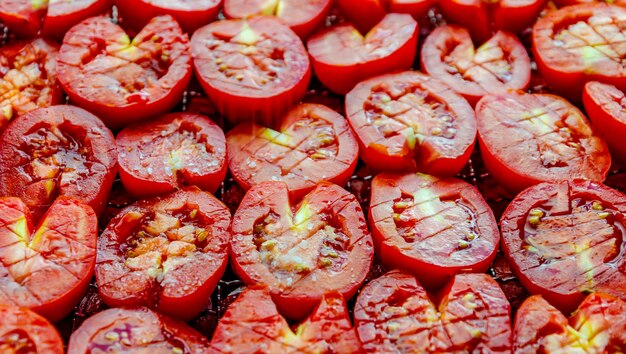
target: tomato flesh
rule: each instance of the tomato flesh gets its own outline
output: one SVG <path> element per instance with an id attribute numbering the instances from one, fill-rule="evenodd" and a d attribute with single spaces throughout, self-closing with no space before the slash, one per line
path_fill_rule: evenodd
<path id="1" fill-rule="evenodd" d="M 35 37 L 41 28 L 41 22 L 45 14 L 47 2 L 45 1 L 33 0 L 3 0 L 0 4 L 0 19 L 12 32 L 21 37 Z"/>
<path id="2" fill-rule="evenodd" d="M 124 22 L 138 31 L 154 17 L 162 15 L 170 15 L 176 19 L 184 31 L 190 34 L 199 28 L 209 23 L 217 18 L 222 0 L 186 0 L 182 1 L 160 0 L 114 0 L 115 4 L 119 10 Z"/>
<path id="3" fill-rule="evenodd" d="M 590 119 L 593 123 L 594 128 L 606 141 L 611 151 L 612 155 L 622 162 L 626 162 L 626 146 L 623 142 L 623 137 L 626 136 L 626 98 L 623 92 L 614 86 L 593 81 L 586 84 L 583 93 L 583 101 L 585 109 Z"/>
<path id="4" fill-rule="evenodd" d="M 42 317 L 28 309 L 10 306 L 0 305 L 0 333 L 0 352 L 10 354 L 44 353 L 57 354 L 63 354 L 63 342 L 59 334 L 52 324 Z"/>
<path id="5" fill-rule="evenodd" d="M 106 13 L 111 10 L 112 0 L 48 0 L 48 5 L 47 12 L 43 22 L 41 33 L 43 36 L 53 38 L 61 41 L 68 30 L 75 25 L 86 19 L 97 15 Z"/>

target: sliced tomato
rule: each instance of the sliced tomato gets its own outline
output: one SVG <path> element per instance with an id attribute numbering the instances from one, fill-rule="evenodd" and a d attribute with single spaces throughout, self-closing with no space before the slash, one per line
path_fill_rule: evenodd
<path id="1" fill-rule="evenodd" d="M 205 337 L 184 323 L 144 308 L 134 309 L 109 309 L 98 313 L 85 320 L 80 327 L 73 332 L 70 338 L 68 348 L 68 354 L 99 353 L 138 353 L 207 353 L 209 349 L 209 342 Z"/>
<path id="2" fill-rule="evenodd" d="M 41 27 L 42 21 L 45 15 L 48 2 L 43 0 L 2 0 L 0 3 L 0 19 L 12 32 L 21 37 L 33 37 L 37 35 Z"/>
<path id="3" fill-rule="evenodd" d="M 263 181 L 282 181 L 286 183 L 291 196 L 295 198 L 301 197 L 315 188 L 318 182 L 326 180 L 343 186 L 353 173 L 358 159 L 358 144 L 345 118 L 330 108 L 322 105 L 305 103 L 295 107 L 283 118 L 279 131 L 249 123 L 241 124 L 229 132 L 227 138 L 228 150 L 232 152 L 229 156 L 230 171 L 237 182 L 246 189 Z"/>
<path id="4" fill-rule="evenodd" d="M 112 0 L 36 0 L 39 1 L 47 1 L 48 5 L 41 32 L 43 36 L 49 37 L 61 41 L 68 30 L 75 25 L 86 19 L 97 15 L 106 13 L 111 10 Z"/>
<path id="5" fill-rule="evenodd" d="M 185 0 L 181 1 L 163 0 L 114 0 L 116 7 L 118 8 L 123 19 L 123 23 L 127 24 L 136 30 L 140 30 L 144 26 L 154 17 L 161 15 L 170 15 L 176 19 L 185 32 L 192 33 L 199 28 L 207 24 L 216 19 L 219 12 L 222 0 Z"/>
<path id="6" fill-rule="evenodd" d="M 626 351 L 626 302 L 609 295 L 596 293 L 588 295 L 578 308 L 574 315 L 569 319 L 538 295 L 532 296 L 525 300 L 517 313 L 514 330 L 514 352 L 521 354 L 544 353 L 574 353 L 578 352 L 595 353 L 617 353 Z"/>
<path id="7" fill-rule="evenodd" d="M 371 184 L 370 213 L 369 221 L 379 258 L 388 269 L 404 269 L 416 275 L 422 284 L 430 288 L 437 288 L 449 282 L 455 274 L 462 272 L 485 272 L 495 257 L 500 237 L 494 215 L 476 187 L 464 181 L 454 178 L 439 178 L 422 174 L 398 174 L 384 173 L 375 177 Z"/>
<path id="8" fill-rule="evenodd" d="M 124 129 L 117 135 L 121 181 L 128 192 L 137 197 L 146 197 L 169 193 L 186 186 L 195 185 L 210 192 L 215 192 L 224 179 L 227 170 L 225 137 L 221 128 L 205 116 L 187 113 L 171 113 L 145 123 L 135 124 Z"/>
<path id="9" fill-rule="evenodd" d="M 122 210 L 109 224 L 99 239 L 96 272 L 99 293 L 109 306 L 147 306 L 173 317 L 189 320 L 201 311 L 226 268 L 230 218 L 230 214 L 225 205 L 209 193 L 192 188 L 158 198 L 140 201 Z"/>
<path id="10" fill-rule="evenodd" d="M 330 9 L 332 0 L 230 0 L 224 0 L 224 13 L 227 18 L 245 18 L 257 15 L 272 15 L 280 19 L 292 29 L 299 37 L 304 38 L 308 37 L 313 31 L 322 25 Z"/>
<path id="11" fill-rule="evenodd" d="M 623 91 L 619 90 L 615 86 L 593 81 L 586 84 L 583 93 L 583 102 L 587 113 L 593 124 L 594 129 L 599 135 L 605 139 L 612 153 L 612 156 L 623 162 L 626 162 L 626 144 L 624 144 L 623 137 L 626 136 L 626 97 Z"/>
<path id="12" fill-rule="evenodd" d="M 35 230 L 29 209 L 18 197 L 0 198 L 0 304 L 29 308 L 54 322 L 60 320 L 70 312 L 83 296 L 93 275 L 96 258 L 96 242 L 98 235 L 96 215 L 90 207 L 74 199 L 66 197 L 59 197 L 50 208 Z"/>
<path id="13" fill-rule="evenodd" d="M 626 8 L 597 3 L 593 4 L 586 4 L 563 8 L 549 13 L 535 24 L 532 35 L 534 57 L 541 74 L 550 87 L 568 98 L 576 101 L 580 101 L 584 84 L 589 81 L 599 81 L 615 85 L 622 90 L 626 90 L 626 67 L 622 60 L 626 53 L 626 34 L 624 30 L 624 24 L 626 20 Z"/>
<path id="14" fill-rule="evenodd" d="M 562 7 L 575 5 L 589 3 L 602 3 L 613 4 L 617 5 L 624 6 L 626 5 L 626 1 L 622 0 L 553 0 L 554 4 L 560 8 Z"/>
<path id="15" fill-rule="evenodd" d="M 371 167 L 377 170 L 415 170 L 435 175 L 454 175 L 460 171 L 467 162 L 474 146 L 476 134 L 476 125 L 474 112 L 466 100 L 442 82 L 421 73 L 409 71 L 400 73 L 384 75 L 361 82 L 346 96 L 346 113 L 350 124 L 357 136 L 360 148 L 361 158 Z"/>
<path id="16" fill-rule="evenodd" d="M 410 69 L 413 64 L 417 50 L 418 32 L 418 24 L 411 16 L 404 14 L 388 14 L 373 28 L 364 36 L 349 23 L 341 24 L 330 28 L 316 34 L 308 40 L 307 46 L 313 62 L 313 66 L 316 76 L 327 88 L 336 93 L 344 94 L 348 92 L 359 82 L 368 78 L 390 72 Z"/>
<path id="17" fill-rule="evenodd" d="M 323 296 L 321 302 L 309 317 L 296 327 L 295 331 L 291 329 L 287 321 L 279 314 L 267 288 L 260 286 L 247 288 L 228 309 L 220 320 L 215 332 L 211 343 L 212 349 L 219 353 L 252 353 L 256 352 L 273 353 L 335 353 L 340 354 L 361 353 L 361 346 L 348 315 L 345 301 L 339 293 L 328 293 Z"/>
<path id="18" fill-rule="evenodd" d="M 370 282 L 360 292 L 355 305 L 354 315 L 356 331 L 367 353 L 448 353 L 452 352 L 501 353 L 511 353 L 511 343 L 510 305 L 497 283 L 486 274 L 459 274 L 442 292 L 441 299 L 437 304 L 432 301 L 430 296 L 413 276 L 396 270 Z"/>
<path id="19" fill-rule="evenodd" d="M 301 319 L 311 312 L 327 291 L 338 291 L 348 299 L 353 296 L 363 282 L 372 262 L 373 252 L 372 240 L 367 228 L 361 207 L 354 196 L 338 186 L 327 182 L 322 182 L 296 205 L 295 200 L 290 200 L 286 183 L 273 181 L 257 184 L 247 192 L 233 218 L 231 244 L 232 266 L 238 276 L 248 284 L 262 284 L 268 286 L 281 314 L 291 319 Z"/>
<path id="20" fill-rule="evenodd" d="M 114 137 L 99 119 L 90 113 L 79 108 L 67 105 L 42 108 L 27 113 L 16 120 L 6 129 L 0 138 L 0 196 L 14 196 L 22 198 L 31 211 L 35 220 L 39 219 L 58 196 L 64 195 L 74 197 L 91 206 L 99 216 L 104 209 L 117 171 L 117 152 Z"/>
<path id="21" fill-rule="evenodd" d="M 182 31 L 176 21 L 170 16 L 155 17 L 132 41 L 124 31 L 107 17 L 100 16 L 90 18 L 73 27 L 66 35 L 58 57 L 58 69 L 60 82 L 73 103 L 86 109 L 99 116 L 111 129 L 118 129 L 134 122 L 155 116 L 171 109 L 182 97 L 191 77 L 191 60 L 188 38 Z"/>
<path id="22" fill-rule="evenodd" d="M 450 25 L 437 28 L 427 37 L 421 51 L 421 67 L 426 73 L 443 81 L 468 100 L 473 107 L 481 97 L 488 94 L 497 94 L 516 89 L 523 90 L 528 87 L 531 77 L 530 59 L 524 47 L 517 37 L 506 32 L 498 32 L 476 49 L 466 28 Z"/>
<path id="23" fill-rule="evenodd" d="M 202 86 L 220 112 L 232 122 L 251 121 L 272 124 L 294 104 L 302 99 L 307 89 L 311 75 L 308 55 L 299 37 L 278 19 L 266 16 L 260 16 L 247 19 L 227 20 L 214 22 L 196 31 L 192 37 L 191 42 L 195 71 Z"/>
<path id="24" fill-rule="evenodd" d="M 570 180 L 574 178 L 584 178 L 598 182 L 604 181 L 610 168 L 611 159 L 606 143 L 593 132 L 587 119 L 577 108 L 561 97 L 547 94 L 526 94 L 519 91 L 496 95 L 489 95 L 480 100 L 476 106 L 480 150 L 486 167 L 497 182 L 510 191 L 516 193 L 532 185 L 547 181 Z"/>
<path id="25" fill-rule="evenodd" d="M 367 32 L 377 24 L 388 13 L 397 13 L 410 14 L 416 21 L 425 16 L 429 9 L 433 7 L 436 1 L 432 0 L 337 0 L 337 4 L 342 13 L 357 29 L 363 33 Z"/>
<path id="26" fill-rule="evenodd" d="M 626 196 L 601 184 L 579 179 L 555 183 L 544 183 L 526 189 L 513 200 L 504 213 L 501 220 L 501 229 L 503 240 L 503 250 L 513 270 L 524 286 L 531 294 L 540 294 L 554 306 L 567 313 L 574 310 L 589 292 L 602 292 L 626 299 L 626 259 L 624 255 Z"/>
<path id="27" fill-rule="evenodd" d="M 11 306 L 0 305 L 0 341 L 0 352 L 8 354 L 37 353 L 64 354 L 63 342 L 59 334 L 53 325 L 44 318 L 29 309 Z"/>
<path id="28" fill-rule="evenodd" d="M 45 107 L 62 103 L 63 99 L 63 93 L 57 81 L 57 67 L 56 62 L 59 46 L 53 42 L 39 38 L 29 42 L 17 42 L 0 47 L 0 106 L 0 133 L 5 129 L 9 122 L 16 117 L 40 107 Z"/>

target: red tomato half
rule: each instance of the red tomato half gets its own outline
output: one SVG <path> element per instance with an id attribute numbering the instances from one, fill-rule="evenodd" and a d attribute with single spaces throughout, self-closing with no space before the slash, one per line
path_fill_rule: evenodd
<path id="1" fill-rule="evenodd" d="M 363 282 L 372 262 L 373 254 L 372 241 L 360 206 L 355 197 L 340 187 L 326 182 L 321 183 L 295 206 L 295 200 L 289 200 L 287 185 L 282 182 L 263 182 L 251 188 L 245 196 L 233 218 L 231 242 L 232 266 L 238 276 L 248 284 L 260 283 L 268 286 L 281 314 L 292 319 L 301 319 L 311 312 L 327 291 L 338 291 L 348 299 L 353 296 Z"/>
<path id="2" fill-rule="evenodd" d="M 583 180 L 553 183 L 544 183 L 526 189 L 513 200 L 504 213 L 501 220 L 503 250 L 513 270 L 527 290 L 533 294 L 540 294 L 554 306 L 568 313 L 574 310 L 588 292 L 602 292 L 626 299 L 626 258 L 624 254 L 626 196 L 606 186 Z"/>
<path id="3" fill-rule="evenodd" d="M 384 173 L 375 177 L 371 184 L 370 213 L 369 220 L 379 258 L 388 269 L 405 269 L 416 275 L 422 284 L 430 288 L 436 288 L 450 281 L 457 272 L 485 272 L 495 257 L 500 237 L 493 213 L 477 189 L 469 183 L 453 178 L 439 178 L 421 174 L 396 174 Z"/>
<path id="4" fill-rule="evenodd" d="M 209 342 L 205 337 L 184 323 L 174 320 L 145 308 L 135 309 L 110 309 L 97 313 L 86 320 L 70 337 L 67 354 L 101 353 L 156 353 L 160 354 L 171 353 L 207 353 L 209 349 Z"/>
<path id="5" fill-rule="evenodd" d="M 429 295 L 414 277 L 399 271 L 392 271 L 379 278 L 372 281 L 363 288 L 356 301 L 354 315 L 358 335 L 366 352 L 373 353 L 511 353 L 510 305 L 497 283 L 486 274 L 460 274 L 444 289 L 439 304 L 433 303 Z"/>
<path id="6" fill-rule="evenodd" d="M 186 186 L 195 185 L 210 192 L 215 192 L 223 180 L 227 172 L 225 138 L 222 129 L 205 116 L 187 113 L 172 113 L 145 123 L 140 123 L 123 129 L 117 137 L 121 181 L 128 192 L 137 197 L 146 197 L 169 193 Z"/>
<path id="7" fill-rule="evenodd" d="M 625 94 L 614 86 L 597 82 L 590 82 L 585 85 L 583 93 L 583 102 L 587 113 L 593 124 L 594 128 L 606 141 L 614 157 L 626 163 L 626 144 L 624 144 L 624 138 L 626 135 L 626 98 Z"/>
<path id="8" fill-rule="evenodd" d="M 83 296 L 92 277 L 96 258 L 96 244 L 98 235 L 96 215 L 90 207 L 72 198 L 60 197 L 52 205 L 35 230 L 28 207 L 18 198 L 0 198 L 0 305 L 9 305 L 29 308 L 54 322 L 60 320 L 70 312 Z"/>
<path id="9" fill-rule="evenodd" d="M 551 88 L 571 99 L 579 101 L 585 83 L 593 80 L 613 84 L 622 90 L 626 90 L 626 67 L 622 60 L 626 53 L 626 33 L 623 28 L 626 21 L 626 8 L 601 4 L 585 4 L 564 8 L 551 12 L 546 16 L 539 19 L 533 28 L 533 51 L 537 66 L 542 76 Z"/>
<path id="10" fill-rule="evenodd" d="M 570 180 L 574 178 L 584 178 L 599 182 L 604 181 L 610 168 L 611 160 L 606 143 L 593 132 L 588 121 L 578 109 L 561 97 L 547 94 L 529 94 L 512 92 L 504 94 L 486 96 L 476 104 L 476 112 L 480 150 L 487 169 L 497 182 L 510 191 L 516 193 L 532 185 L 547 181 Z"/>
<path id="11" fill-rule="evenodd" d="M 316 28 L 320 27 L 324 21 L 332 3 L 332 0 L 224 0 L 224 13 L 227 18 L 245 18 L 257 15 L 273 15 L 280 19 L 292 29 L 296 34 L 302 38 L 308 37 Z"/>
<path id="12" fill-rule="evenodd" d="M 378 170 L 415 170 L 435 175 L 455 175 L 465 166 L 473 149 L 476 135 L 476 125 L 474 112 L 466 100 L 440 81 L 418 72 L 403 72 L 381 76 L 359 83 L 346 97 L 346 113 L 350 124 L 356 134 L 360 147 L 361 158 L 371 167 Z"/>
<path id="13" fill-rule="evenodd" d="M 343 186 L 353 173 L 358 159 L 358 144 L 345 118 L 333 110 L 323 105 L 305 103 L 294 107 L 283 120 L 279 131 L 249 123 L 241 124 L 229 132 L 227 137 L 228 151 L 232 152 L 229 156 L 230 171 L 237 182 L 246 189 L 263 181 L 279 180 L 286 183 L 292 197 L 298 198 L 314 189 L 318 182 L 326 180 Z"/>
<path id="14" fill-rule="evenodd" d="M 421 19 L 436 2 L 435 0 L 338 0 L 336 2 L 343 15 L 362 33 L 366 33 L 379 22 L 388 13 L 397 13 L 410 14 L 416 20 Z"/>
<path id="15" fill-rule="evenodd" d="M 313 68 L 318 79 L 333 92 L 344 94 L 350 91 L 356 84 L 365 79 L 378 75 L 390 72 L 410 69 L 413 64 L 417 50 L 418 32 L 418 24 L 411 16 L 404 14 L 388 14 L 381 21 L 364 36 L 348 23 L 341 24 L 330 28 L 316 34 L 308 40 L 307 46 L 313 62 Z"/>
<path id="16" fill-rule="evenodd" d="M 498 32 L 476 49 L 467 30 L 461 27 L 451 25 L 437 28 L 425 40 L 421 53 L 421 67 L 426 73 L 443 81 L 468 100 L 473 107 L 483 95 L 502 93 L 512 89 L 524 90 L 528 87 L 531 77 L 531 71 L 530 60 L 524 47 L 517 37 L 506 32 Z"/>
<path id="17" fill-rule="evenodd" d="M 112 0 L 46 0 L 48 3 L 47 13 L 43 22 L 42 35 L 48 37 L 54 38 L 58 40 L 62 40 L 66 32 L 73 26 L 90 17 L 109 12 L 111 10 Z"/>
<path id="18" fill-rule="evenodd" d="M 0 134 L 12 119 L 34 109 L 62 103 L 63 99 L 63 93 L 57 81 L 57 68 L 56 61 L 59 47 L 56 43 L 39 38 L 29 42 L 18 42 L 0 47 Z"/>
<path id="19" fill-rule="evenodd" d="M 117 171 L 117 151 L 114 137 L 98 118 L 88 112 L 74 106 L 54 106 L 31 111 L 14 121 L 4 132 L 0 138 L 0 196 L 15 196 L 21 198 L 30 209 L 34 219 L 38 220 L 57 197 L 62 195 L 74 197 L 91 206 L 99 216 L 104 209 Z"/>
<path id="20" fill-rule="evenodd" d="M 306 93 L 311 74 L 308 55 L 299 37 L 279 20 L 272 17 L 259 16 L 248 19 L 219 21 L 211 23 L 195 32 L 191 41 L 195 72 L 205 91 L 216 105 L 218 110 L 232 122 L 245 121 L 260 122 L 271 125 Z"/>
<path id="21" fill-rule="evenodd" d="M 45 319 L 34 312 L 24 308 L 0 305 L 0 352 L 7 354 L 37 353 L 60 354 L 64 353 L 63 346 L 63 342 L 59 334 L 52 324 Z"/>
<path id="22" fill-rule="evenodd" d="M 13 32 L 17 35 L 23 37 L 32 37 L 36 36 L 40 29 L 42 20 L 45 15 L 48 1 L 43 0 L 2 0 L 0 3 L 0 20 Z"/>
<path id="23" fill-rule="evenodd" d="M 170 15 L 176 19 L 184 31 L 191 34 L 197 29 L 211 22 L 217 17 L 222 0 L 179 0 L 175 1 L 169 0 L 114 0 L 115 4 L 119 10 L 124 22 L 136 30 L 140 30 L 144 26 L 154 17 L 161 15 Z"/>
<path id="24" fill-rule="evenodd" d="M 206 303 L 227 265 L 227 246 L 229 234 L 230 214 L 226 206 L 210 194 L 196 189 L 187 189 L 159 198 L 141 201 L 122 210 L 109 224 L 99 239 L 96 278 L 100 294 L 109 306 L 147 306 L 155 308 L 160 312 L 174 317 L 189 320 L 200 312 Z"/>
<path id="25" fill-rule="evenodd" d="M 626 351 L 626 303 L 615 297 L 603 294 L 589 294 L 578 308 L 577 312 L 568 320 L 564 315 L 539 296 L 532 296 L 525 300 L 517 313 L 514 330 L 514 352 L 519 354 L 550 353 L 618 353 Z"/>
<path id="26" fill-rule="evenodd" d="M 132 41 L 124 31 L 107 17 L 100 16 L 88 19 L 73 27 L 66 35 L 58 57 L 59 80 L 72 102 L 98 115 L 111 129 L 117 129 L 134 122 L 160 114 L 171 109 L 182 97 L 191 76 L 191 59 L 187 35 L 183 34 L 177 22 L 170 16 L 155 17 Z"/>
<path id="27" fill-rule="evenodd" d="M 341 354 L 362 353 L 361 346 L 347 312 L 345 301 L 339 293 L 328 293 L 323 296 L 320 303 L 310 316 L 293 330 L 289 326 L 288 322 L 279 314 L 267 288 L 257 286 L 246 289 L 228 309 L 220 320 L 213 337 L 211 344 L 213 350 L 218 353 L 281 353 L 285 354 L 306 353 L 334 353 Z"/>

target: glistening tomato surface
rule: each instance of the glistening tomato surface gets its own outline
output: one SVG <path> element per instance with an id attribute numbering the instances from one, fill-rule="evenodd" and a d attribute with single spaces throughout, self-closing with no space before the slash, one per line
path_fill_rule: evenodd
<path id="1" fill-rule="evenodd" d="M 195 72 L 204 89 L 221 113 L 233 122 L 242 121 L 251 121 L 272 124 L 305 94 L 311 75 L 308 55 L 299 37 L 278 19 L 266 16 L 240 20 L 228 20 L 214 22 L 196 31 L 192 37 L 191 42 Z"/>
<path id="2" fill-rule="evenodd" d="M 450 25 L 437 28 L 427 37 L 421 51 L 421 67 L 426 73 L 443 81 L 464 97 L 473 105 L 484 95 L 502 93 L 512 89 L 525 89 L 529 84 L 531 77 L 531 71 L 530 60 L 524 47 L 517 37 L 506 32 L 498 32 L 476 49 L 467 30 L 461 27 Z"/>
<path id="3" fill-rule="evenodd" d="M 120 26 L 114 24 L 108 17 L 100 16 L 88 19 L 73 27 L 65 36 L 58 58 L 58 73 L 61 84 L 73 103 L 95 113 L 111 128 L 117 129 L 134 122 L 168 111 L 181 99 L 191 76 L 191 61 L 188 38 L 182 31 L 176 21 L 170 16 L 162 16 L 152 19 L 132 41 Z"/>
<path id="4" fill-rule="evenodd" d="M 606 143 L 592 131 L 590 124 L 582 113 L 574 106 L 561 97 L 545 94 L 510 93 L 486 96 L 476 104 L 476 113 L 481 154 L 488 170 L 498 183 L 512 192 L 518 192 L 529 186 L 546 181 L 570 180 L 574 178 L 584 178 L 598 182 L 604 181 L 610 169 L 611 160 Z"/>
<path id="5" fill-rule="evenodd" d="M 112 0 L 49 0 L 41 2 L 47 2 L 48 6 L 46 15 L 43 21 L 42 34 L 44 36 L 54 38 L 61 41 L 68 30 L 75 25 L 84 20 L 90 17 L 105 13 L 111 11 Z"/>
<path id="6" fill-rule="evenodd" d="M 4 0 L 0 2 L 0 20 L 13 32 L 19 36 L 24 37 L 32 37 L 36 36 L 41 26 L 42 19 L 45 14 L 47 2 L 38 0 Z"/>
<path id="7" fill-rule="evenodd" d="M 153 353 L 158 354 L 181 353 L 185 354 L 198 353 L 207 353 L 209 349 L 209 342 L 205 337 L 184 323 L 174 320 L 145 308 L 135 309 L 109 309 L 98 313 L 85 320 L 82 324 L 70 337 L 68 348 L 68 354 L 98 353 Z"/>
<path id="8" fill-rule="evenodd" d="M 62 195 L 74 197 L 91 206 L 98 215 L 103 211 L 117 170 L 117 152 L 114 137 L 98 118 L 88 112 L 74 106 L 54 106 L 47 108 L 41 108 L 27 113 L 12 123 L 4 132 L 0 138 L 0 196 L 15 196 L 21 198 L 30 209 L 34 219 L 38 220 L 57 197 Z"/>
<path id="9" fill-rule="evenodd" d="M 397 13 L 410 14 L 416 21 L 425 15 L 429 9 L 435 5 L 435 0 L 338 0 L 336 2 L 343 15 L 362 33 L 366 33 L 380 21 L 388 13 Z"/>
<path id="10" fill-rule="evenodd" d="M 358 144 L 345 118 L 330 108 L 322 105 L 305 103 L 295 107 L 283 118 L 279 131 L 249 123 L 241 124 L 229 132 L 227 138 L 228 151 L 232 152 L 229 156 L 230 171 L 237 182 L 246 189 L 263 181 L 280 180 L 287 184 L 291 196 L 300 197 L 312 190 L 323 179 L 343 186 L 354 170 L 358 159 Z"/>
<path id="11" fill-rule="evenodd" d="M 573 316 L 569 319 L 538 295 L 532 296 L 525 300 L 517 312 L 514 329 L 514 352 L 521 354 L 544 353 L 618 353 L 626 351 L 626 303 L 610 295 L 596 293 L 587 296 Z"/>
<path id="12" fill-rule="evenodd" d="M 503 250 L 513 270 L 524 286 L 533 294 L 540 294 L 554 306 L 568 313 L 574 310 L 588 292 L 602 292 L 626 299 L 626 259 L 623 254 L 626 247 L 626 236 L 624 214 L 626 210 L 626 196 L 606 186 L 585 180 L 575 180 L 570 182 L 544 183 L 528 188 L 514 199 L 503 214 L 501 221 L 502 242 Z"/>
<path id="13" fill-rule="evenodd" d="M 316 34 L 308 40 L 307 47 L 312 59 L 314 71 L 317 77 L 327 88 L 336 93 L 344 94 L 348 92 L 359 82 L 368 78 L 390 72 L 410 69 L 413 64 L 416 55 L 418 36 L 418 24 L 411 16 L 404 14 L 388 14 L 373 28 L 364 36 L 349 23 L 341 24 L 330 28 Z"/>
<path id="14" fill-rule="evenodd" d="M 624 144 L 624 136 L 626 136 L 626 98 L 624 92 L 618 89 L 614 86 L 597 82 L 590 82 L 585 85 L 583 93 L 583 102 L 587 113 L 590 119 L 593 123 L 594 128 L 606 141 L 614 157 L 626 163 L 626 144 Z"/>
<path id="15" fill-rule="evenodd" d="M 205 116 L 187 113 L 173 113 L 146 122 L 127 127 L 120 132 L 116 138 L 119 152 L 120 177 L 125 189 L 134 196 L 141 197 L 153 196 L 172 192 L 185 186 L 195 185 L 210 192 L 215 192 L 224 178 L 227 170 L 225 137 L 222 129 Z"/>
<path id="16" fill-rule="evenodd" d="M 363 282 L 372 262 L 373 254 L 372 240 L 367 228 L 361 208 L 355 197 L 337 185 L 322 182 L 296 205 L 294 200 L 290 200 L 286 184 L 282 182 L 263 182 L 251 188 L 245 196 L 233 218 L 231 243 L 232 265 L 238 276 L 248 284 L 258 283 L 268 286 L 281 314 L 292 319 L 301 319 L 311 312 L 327 291 L 338 291 L 347 298 L 352 297 Z"/>
<path id="17" fill-rule="evenodd" d="M 246 289 L 228 309 L 220 320 L 212 339 L 211 346 L 216 353 L 252 353 L 256 352 L 265 353 L 333 353 L 342 354 L 361 353 L 361 345 L 352 326 L 343 297 L 337 293 L 328 293 L 323 296 L 320 303 L 310 316 L 293 330 L 289 326 L 288 322 L 279 314 L 269 292 L 265 287 L 256 286 Z"/>
<path id="18" fill-rule="evenodd" d="M 59 334 L 52 324 L 44 318 L 33 312 L 25 308 L 10 306 L 0 305 L 0 341 L 0 352 L 8 354 L 37 353 L 62 354 L 64 352 L 63 347 L 63 342 Z"/>
<path id="19" fill-rule="evenodd" d="M 403 72 L 401 73 L 384 75 L 361 82 L 346 96 L 346 113 L 350 124 L 356 134 L 360 147 L 361 158 L 371 167 L 378 170 L 415 170 L 435 175 L 454 175 L 460 171 L 466 163 L 473 149 L 476 135 L 476 125 L 474 112 L 466 100 L 440 81 L 418 72 Z"/>
<path id="20" fill-rule="evenodd" d="M 188 189 L 155 199 L 141 201 L 121 211 L 109 224 L 99 239 L 96 278 L 100 294 L 107 304 L 114 306 L 135 306 L 142 305 L 152 307 L 165 314 L 187 320 L 198 314 L 206 303 L 227 265 L 227 246 L 229 235 L 230 213 L 224 204 L 210 194 L 196 189 Z"/>
<path id="21" fill-rule="evenodd" d="M 18 198 L 0 198 L 0 305 L 9 305 L 29 308 L 53 321 L 59 321 L 70 312 L 83 296 L 92 277 L 96 258 L 97 220 L 93 210 L 88 206 L 72 198 L 60 197 L 52 205 L 36 229 L 27 206 Z"/>
<path id="22" fill-rule="evenodd" d="M 174 17 L 185 31 L 191 34 L 197 29 L 213 21 L 218 15 L 222 0 L 180 0 L 176 1 L 168 0 L 115 0 L 115 4 L 119 10 L 125 23 L 137 30 L 139 30 L 154 17 L 161 15 L 170 15 Z"/>
<path id="23" fill-rule="evenodd" d="M 486 274 L 459 274 L 443 291 L 439 303 L 433 303 L 430 296 L 414 277 L 400 271 L 392 271 L 367 284 L 360 293 L 355 304 L 354 317 L 358 335 L 367 353 L 444 353 L 448 352 L 473 353 L 511 353 L 511 345 L 510 304 L 496 282 Z"/>
<path id="24" fill-rule="evenodd" d="M 375 177 L 371 184 L 370 215 L 369 220 L 379 257 L 384 265 L 389 269 L 405 269 L 416 275 L 422 284 L 430 288 L 436 288 L 450 281 L 457 272 L 485 272 L 496 255 L 500 236 L 493 213 L 477 189 L 468 183 L 454 178 L 441 178 L 420 174 L 397 174 L 383 173 Z"/>

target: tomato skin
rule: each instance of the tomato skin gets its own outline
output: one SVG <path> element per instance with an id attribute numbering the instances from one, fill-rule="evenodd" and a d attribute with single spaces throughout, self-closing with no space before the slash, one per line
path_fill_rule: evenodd
<path id="1" fill-rule="evenodd" d="M 435 5 L 435 1 L 431 0 L 338 0 L 336 3 L 344 16 L 362 33 L 366 33 L 370 30 L 388 13 L 392 13 L 409 14 L 417 21 L 427 13 L 429 9 Z"/>
<path id="2" fill-rule="evenodd" d="M 44 318 L 29 309 L 10 306 L 0 305 L 0 338 L 0 350 L 4 353 L 18 353 L 22 350 L 30 350 L 36 353 L 63 354 L 63 342 L 60 335 L 53 325 Z"/>
<path id="3" fill-rule="evenodd" d="M 199 0 L 185 1 L 178 5 L 183 8 L 177 8 L 176 4 L 168 3 L 164 0 L 114 0 L 115 4 L 119 10 L 123 18 L 124 22 L 136 30 L 141 30 L 154 17 L 164 15 L 170 15 L 175 18 L 185 32 L 190 34 L 199 28 L 211 22 L 216 19 L 219 12 L 222 0 Z M 184 8 L 186 6 L 190 8 Z"/>
<path id="4" fill-rule="evenodd" d="M 111 10 L 112 0 L 73 0 L 70 2 L 49 2 L 47 14 L 44 19 L 41 31 L 42 36 L 55 39 L 62 42 L 65 33 L 75 25 L 88 18 L 109 12 Z"/>
<path id="5" fill-rule="evenodd" d="M 588 115 L 593 124 L 594 128 L 606 141 L 611 151 L 612 155 L 621 161 L 626 162 L 626 147 L 623 143 L 623 138 L 626 134 L 626 115 L 624 109 L 626 102 L 623 92 L 614 86 L 599 82 L 591 81 L 585 85 L 583 93 L 583 104 Z"/>
<path id="6" fill-rule="evenodd" d="M 19 37 L 24 37 L 26 38 L 35 37 L 41 28 L 41 22 L 46 11 L 46 7 L 44 1 L 38 4 L 34 1 L 22 0 L 3 0 L 0 4 L 0 20 L 14 33 Z"/>

